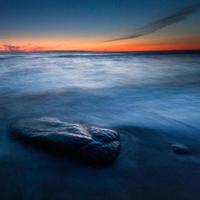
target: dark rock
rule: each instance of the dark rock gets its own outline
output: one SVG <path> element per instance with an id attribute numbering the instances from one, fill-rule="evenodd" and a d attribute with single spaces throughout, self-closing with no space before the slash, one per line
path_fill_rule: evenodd
<path id="1" fill-rule="evenodd" d="M 189 153 L 189 151 L 188 147 L 182 144 L 172 144 L 172 148 L 173 152 L 174 152 L 178 154 L 185 154 Z"/>
<path id="2" fill-rule="evenodd" d="M 78 156 L 81 159 L 92 162 L 97 163 L 108 163 L 114 161 L 118 155 L 120 146 L 119 137 L 118 133 L 113 130 L 102 128 L 94 127 L 90 127 L 85 125 L 79 124 L 74 124 L 62 121 L 56 118 L 42 117 L 43 118 L 24 119 L 17 122 L 11 125 L 11 131 L 12 135 L 21 140 L 27 142 L 37 145 L 48 150 L 54 150 L 57 152 L 63 152 Z"/>

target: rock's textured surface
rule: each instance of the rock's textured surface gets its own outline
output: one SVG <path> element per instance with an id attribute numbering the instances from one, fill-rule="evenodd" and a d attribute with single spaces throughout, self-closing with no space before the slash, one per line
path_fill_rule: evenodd
<path id="1" fill-rule="evenodd" d="M 74 124 L 62 121 L 58 119 L 54 118 L 44 117 L 40 117 L 42 118 L 24 119 L 19 121 L 11 125 L 11 131 L 12 135 L 19 139 L 48 149 L 52 149 L 58 152 L 63 151 L 77 156 L 81 159 L 92 162 L 97 163 L 108 163 L 114 161 L 118 155 L 120 146 L 119 137 L 118 133 L 113 130 L 95 127 L 91 127 L 80 124 Z"/>

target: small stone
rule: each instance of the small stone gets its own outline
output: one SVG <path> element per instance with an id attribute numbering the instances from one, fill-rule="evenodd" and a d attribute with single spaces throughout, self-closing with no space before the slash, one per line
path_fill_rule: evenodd
<path id="1" fill-rule="evenodd" d="M 182 144 L 172 144 L 172 149 L 174 153 L 181 154 L 185 154 L 189 153 L 189 151 L 188 147 Z"/>
<path id="2" fill-rule="evenodd" d="M 78 157 L 82 160 L 84 160 L 95 163 L 109 163 L 114 161 L 117 157 L 119 152 L 120 146 L 119 135 L 116 131 L 109 129 L 96 127 L 92 126 L 88 126 L 81 124 L 69 123 L 55 118 L 45 117 L 41 117 L 39 118 L 27 119 L 23 119 L 16 122 L 10 126 L 11 134 L 16 138 L 29 143 L 36 145 L 38 145 L 43 148 L 53 150 L 57 152 L 65 152 L 69 154 L 74 155 Z"/>

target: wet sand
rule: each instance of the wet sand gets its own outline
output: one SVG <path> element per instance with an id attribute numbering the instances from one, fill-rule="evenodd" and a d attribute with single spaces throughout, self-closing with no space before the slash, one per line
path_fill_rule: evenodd
<path id="1" fill-rule="evenodd" d="M 200 138 L 198 129 L 190 129 L 179 126 L 179 131 L 171 129 L 163 130 L 139 127 L 112 127 L 120 133 L 121 137 L 121 152 L 116 162 L 108 166 L 93 166 L 82 163 L 66 155 L 58 156 L 20 143 L 12 139 L 9 135 L 5 127 L 1 126 L 1 133 L 0 175 L 1 179 L 0 184 L 1 191 L 0 193 L 1 199 L 53 199 L 125 199 L 135 199 L 139 200 L 150 199 L 158 199 L 171 200 L 180 199 L 191 200 L 196 199 L 200 194 L 199 186 L 200 174 Z M 173 152 L 170 144 L 177 143 L 186 145 L 190 151 L 188 154 L 180 155 Z"/>

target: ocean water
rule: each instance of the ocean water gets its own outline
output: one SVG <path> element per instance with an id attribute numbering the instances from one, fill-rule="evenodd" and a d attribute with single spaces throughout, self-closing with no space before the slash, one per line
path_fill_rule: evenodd
<path id="1" fill-rule="evenodd" d="M 56 116 L 71 121 L 80 121 L 88 123 L 106 126 L 134 125 L 149 127 L 149 126 L 158 127 L 166 126 L 175 128 L 180 126 L 187 127 L 200 128 L 200 53 L 187 53 L 183 54 L 173 53 L 32 53 L 28 54 L 18 53 L 2 53 L 0 56 L 0 111 L 1 119 L 7 121 L 19 118 L 35 116 Z"/>
<path id="2" fill-rule="evenodd" d="M 165 53 L 36 53 L 24 54 L 20 53 L 0 54 L 0 189 L 0 199 L 45 199 L 73 199 L 135 199 L 139 200 L 150 199 L 174 200 L 179 199 L 199 199 L 200 163 L 200 53 Z M 67 155 L 55 155 L 23 143 L 9 136 L 9 125 L 19 118 L 46 116 L 55 117 L 73 122 L 81 122 L 115 129 L 120 135 L 121 148 L 119 156 L 113 164 L 105 167 L 96 167 L 85 165 Z M 179 144 L 187 146 L 190 153 L 183 155 L 174 153 L 171 144 Z"/>

